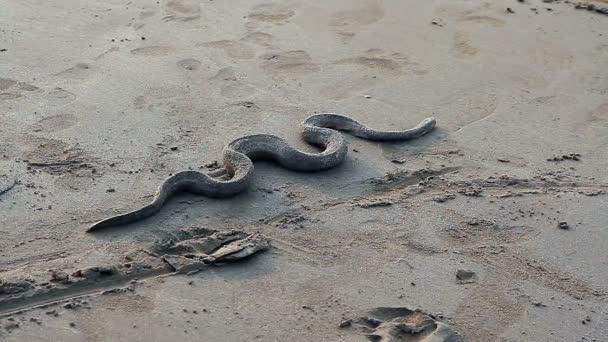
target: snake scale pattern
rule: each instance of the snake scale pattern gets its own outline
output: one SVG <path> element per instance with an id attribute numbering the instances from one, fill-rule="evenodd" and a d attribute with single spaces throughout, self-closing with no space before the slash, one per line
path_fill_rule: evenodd
<path id="1" fill-rule="evenodd" d="M 194 171 L 182 171 L 171 176 L 164 181 L 156 192 L 151 203 L 139 209 L 102 220 L 89 227 L 88 232 L 96 231 L 107 227 L 127 224 L 142 220 L 157 213 L 171 196 L 179 192 L 187 192 L 208 197 L 223 198 L 234 196 L 246 190 L 252 178 L 254 169 L 253 161 L 260 160 L 273 161 L 286 169 L 302 172 L 314 172 L 330 169 L 342 163 L 348 151 L 346 142 L 339 131 L 346 132 L 356 137 L 373 141 L 403 141 L 417 138 L 429 132 L 435 127 L 436 121 L 432 117 L 424 119 L 421 123 L 410 129 L 399 131 L 384 131 L 372 129 L 344 115 L 333 113 L 322 113 L 309 116 L 303 123 L 302 137 L 305 142 L 323 149 L 320 153 L 311 153 L 298 150 L 290 146 L 287 141 L 277 136 L 264 134 L 250 135 L 236 139 L 223 149 L 223 167 L 209 173 Z"/>

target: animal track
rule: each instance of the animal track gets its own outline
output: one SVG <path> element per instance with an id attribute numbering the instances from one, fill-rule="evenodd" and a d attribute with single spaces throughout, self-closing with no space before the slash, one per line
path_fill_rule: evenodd
<path id="1" fill-rule="evenodd" d="M 77 97 L 76 95 L 66 90 L 57 87 L 47 93 L 46 98 L 45 98 L 49 105 L 54 106 L 61 106 L 73 102 Z"/>
<path id="2" fill-rule="evenodd" d="M 366 6 L 361 8 L 351 9 L 335 13 L 330 17 L 329 25 L 335 27 L 347 27 L 367 25 L 377 22 L 384 17 L 384 11 L 379 1 L 375 0 L 369 1 Z"/>
<path id="3" fill-rule="evenodd" d="M 382 49 L 370 49 L 362 56 L 338 60 L 333 64 L 355 64 L 379 71 L 380 72 L 390 75 L 401 72 L 402 64 L 408 64 L 408 58 L 398 53 L 393 53 L 388 58 Z"/>
<path id="4" fill-rule="evenodd" d="M 59 114 L 44 118 L 40 120 L 36 123 L 31 126 L 32 131 L 53 132 L 63 130 L 73 126 L 78 122 L 77 118 L 73 115 L 69 114 Z"/>
<path id="5" fill-rule="evenodd" d="M 337 33 L 341 35 L 344 40 L 348 41 L 353 38 L 359 28 L 359 27 L 372 24 L 378 21 L 384 17 L 384 11 L 379 0 L 370 0 L 364 7 L 347 10 L 334 13 L 330 18 L 328 24 L 336 29 Z"/>
<path id="6" fill-rule="evenodd" d="M 148 46 L 146 47 L 142 47 L 131 50 L 131 53 L 135 55 L 152 56 L 164 56 L 168 55 L 174 51 L 174 47 L 164 46 Z"/>
<path id="7" fill-rule="evenodd" d="M 603 103 L 589 113 L 587 121 L 590 125 L 597 127 L 608 127 L 608 103 Z"/>
<path id="8" fill-rule="evenodd" d="M 223 50 L 227 55 L 233 58 L 240 59 L 250 59 L 254 57 L 254 51 L 246 44 L 237 41 L 229 40 L 222 40 L 200 44 L 201 45 L 207 47 L 215 48 Z"/>
<path id="9" fill-rule="evenodd" d="M 255 88 L 252 86 L 240 80 L 235 71 L 233 67 L 228 67 L 220 70 L 209 80 L 212 82 L 219 82 L 220 94 L 223 96 L 230 99 L 243 99 L 251 95 L 255 92 Z"/>
<path id="10" fill-rule="evenodd" d="M 456 32 L 454 35 L 454 41 L 452 49 L 452 52 L 454 56 L 460 59 L 469 60 L 474 58 L 478 53 L 478 48 L 474 47 L 471 43 L 468 34 L 463 32 Z"/>
<path id="11" fill-rule="evenodd" d="M 142 11 L 139 16 L 139 19 L 142 20 L 149 18 L 155 15 L 155 12 L 153 11 Z"/>
<path id="12" fill-rule="evenodd" d="M 481 242 L 490 242 L 494 244 L 498 244 L 515 243 L 530 238 L 532 234 L 538 234 L 531 227 L 518 225 L 512 226 L 506 226 L 497 224 L 489 221 L 474 219 L 469 219 L 459 225 L 451 227 L 444 232 L 451 239 L 458 241 L 459 244 L 477 244 Z"/>
<path id="13" fill-rule="evenodd" d="M 273 40 L 273 36 L 267 33 L 256 31 L 255 32 L 251 32 L 241 39 L 241 41 L 247 42 L 258 45 L 264 47 L 271 47 L 271 44 Z"/>
<path id="14" fill-rule="evenodd" d="M 380 49 L 369 49 L 361 56 L 339 60 L 324 68 L 324 73 L 328 75 L 335 75 L 333 78 L 340 80 L 321 88 L 320 95 L 335 100 L 347 98 L 355 94 L 371 88 L 379 84 L 398 77 L 403 74 L 403 68 L 413 63 L 409 62 L 407 57 L 397 53 L 387 53 Z M 343 75 L 348 75 L 346 81 Z M 358 75 L 353 77 L 349 75 Z"/>
<path id="15" fill-rule="evenodd" d="M 276 74 L 308 73 L 318 71 L 319 67 L 313 63 L 310 55 L 304 51 L 300 50 L 291 50 L 293 51 L 288 51 L 276 53 L 267 53 L 260 57 L 265 61 L 262 64 L 262 68 L 271 73 Z"/>
<path id="16" fill-rule="evenodd" d="M 458 20 L 460 26 L 466 25 L 470 27 L 471 25 L 478 24 L 495 27 L 501 27 L 505 25 L 505 21 L 504 20 L 482 15 L 466 15 Z"/>
<path id="17" fill-rule="evenodd" d="M 271 3 L 266 4 L 262 4 L 255 6 L 247 17 L 255 21 L 268 22 L 278 24 L 284 23 L 284 22 L 295 14 L 293 10 L 283 5 L 279 4 Z"/>
<path id="18" fill-rule="evenodd" d="M 92 66 L 86 63 L 79 63 L 75 65 L 75 66 L 58 73 L 54 76 L 65 78 L 80 79 L 84 79 L 88 77 L 91 73 Z"/>
<path id="19" fill-rule="evenodd" d="M 28 92 L 32 92 L 38 90 L 39 88 L 33 85 L 23 82 L 19 82 L 15 80 L 4 78 L 0 78 L 0 100 L 10 100 L 20 98 L 24 96 L 21 92 L 23 91 Z"/>
<path id="20" fill-rule="evenodd" d="M 165 12 L 166 14 L 163 18 L 164 21 L 171 21 L 175 20 L 182 21 L 189 21 L 199 19 L 201 15 L 200 1 L 196 0 L 168 0 L 164 5 Z"/>
<path id="21" fill-rule="evenodd" d="M 193 71 L 199 69 L 202 63 L 198 60 L 193 58 L 186 58 L 188 59 L 183 59 L 177 62 L 177 66 L 181 68 L 186 70 Z"/>

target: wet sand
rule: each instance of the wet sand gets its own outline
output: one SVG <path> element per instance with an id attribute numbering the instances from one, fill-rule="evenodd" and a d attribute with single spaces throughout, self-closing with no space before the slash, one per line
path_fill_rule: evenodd
<path id="1" fill-rule="evenodd" d="M 0 3 L 0 221 L 0 338 L 7 341 L 367 341 L 362 330 L 342 323 L 389 306 L 419 309 L 449 326 L 467 341 L 603 341 L 608 334 L 608 260 L 606 256 L 608 210 L 608 16 L 561 1 L 309 1 L 114 1 L 94 2 L 67 0 L 59 3 L 26 1 Z M 425 137 L 406 143 L 376 143 L 347 136 L 350 151 L 343 165 L 323 173 L 294 173 L 265 162 L 258 163 L 250 191 L 231 199 L 215 200 L 188 195 L 175 197 L 160 213 L 145 221 L 95 234 L 84 233 L 91 222 L 147 204 L 161 180 L 180 170 L 210 170 L 226 144 L 240 136 L 257 133 L 277 134 L 303 150 L 298 123 L 313 112 L 340 112 L 378 129 L 407 129 L 429 116 L 437 118 L 437 128 Z M 235 263 L 208 267 L 195 274 L 156 277 L 170 272 L 159 258 L 141 251 L 154 242 L 189 226 L 262 234 L 272 247 Z M 77 271 L 100 265 L 93 281 L 80 282 Z M 607 1 L 595 1 L 595 8 L 608 7 Z M 58 301 L 41 309 L 30 306 Z"/>

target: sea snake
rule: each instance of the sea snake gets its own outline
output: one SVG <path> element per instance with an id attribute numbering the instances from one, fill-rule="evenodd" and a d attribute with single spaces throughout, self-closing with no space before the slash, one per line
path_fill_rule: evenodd
<path id="1" fill-rule="evenodd" d="M 244 136 L 233 141 L 223 149 L 223 168 L 209 173 L 194 171 L 181 171 L 167 178 L 157 190 L 151 203 L 137 210 L 107 218 L 97 222 L 88 228 L 88 232 L 97 231 L 103 228 L 131 223 L 147 218 L 158 212 L 169 198 L 177 192 L 186 192 L 209 197 L 222 198 L 234 196 L 246 190 L 254 171 L 253 160 L 270 160 L 289 170 L 304 172 L 312 172 L 330 169 L 342 163 L 348 151 L 346 142 L 339 130 L 363 139 L 375 141 L 402 141 L 417 138 L 429 132 L 435 127 L 436 121 L 433 117 L 427 118 L 411 129 L 399 131 L 383 131 L 371 129 L 349 117 L 334 113 L 321 113 L 310 116 L 303 121 L 302 138 L 309 144 L 322 148 L 323 152 L 315 153 L 303 152 L 290 146 L 287 141 L 274 135 L 260 134 Z M 223 175 L 228 175 L 228 179 L 218 179 Z"/>

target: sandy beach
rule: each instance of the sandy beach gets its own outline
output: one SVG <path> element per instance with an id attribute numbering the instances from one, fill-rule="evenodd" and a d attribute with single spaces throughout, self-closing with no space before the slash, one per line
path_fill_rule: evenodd
<path id="1" fill-rule="evenodd" d="M 5 341 L 512 341 L 608 341 L 608 1 L 577 2 L 542 0 L 454 0 L 262 1 L 258 0 L 0 1 L 0 340 Z M 93 222 L 147 205 L 164 179 L 183 170 L 208 172 L 222 167 L 222 149 L 233 140 L 249 134 L 274 134 L 301 150 L 316 151 L 302 140 L 300 123 L 309 115 L 324 112 L 341 113 L 377 130 L 409 129 L 429 116 L 438 120 L 434 131 L 405 143 L 369 141 L 344 134 L 349 151 L 342 165 L 323 172 L 293 172 L 269 162 L 256 162 L 253 180 L 246 192 L 223 200 L 183 193 L 172 198 L 158 214 L 135 223 L 87 234 Z M 203 254 L 205 262 L 183 266 Z"/>

